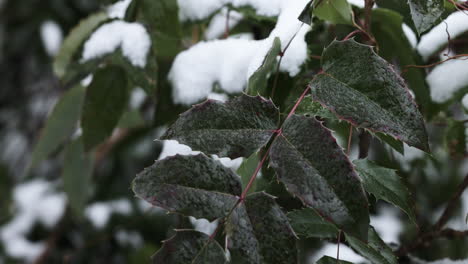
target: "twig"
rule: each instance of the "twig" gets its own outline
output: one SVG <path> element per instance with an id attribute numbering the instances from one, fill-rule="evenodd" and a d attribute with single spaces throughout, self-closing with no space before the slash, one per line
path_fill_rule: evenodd
<path id="1" fill-rule="evenodd" d="M 230 8 L 227 8 L 226 20 L 225 24 L 225 28 L 224 37 L 225 39 L 229 37 L 230 27 L 229 28 L 230 16 Z"/>
<path id="2" fill-rule="evenodd" d="M 454 56 L 448 57 L 448 58 L 441 61 L 440 61 L 426 65 L 409 65 L 405 66 L 405 73 L 407 70 L 407 68 L 427 68 L 435 66 L 443 63 L 450 60 L 457 59 L 462 57 L 468 57 L 468 54 L 459 54 Z"/>
<path id="3" fill-rule="evenodd" d="M 447 206 L 442 215 L 433 227 L 431 231 L 424 233 L 419 233 L 416 239 L 413 240 L 414 242 L 407 246 L 403 246 L 399 248 L 396 252 L 396 256 L 405 256 L 410 252 L 414 250 L 423 246 L 426 246 L 430 243 L 435 239 L 442 237 L 451 238 L 451 239 L 455 238 L 468 237 L 468 231 L 458 231 L 448 228 L 442 229 L 452 215 L 456 207 L 456 203 L 459 199 L 465 190 L 468 186 L 468 173 L 462 182 L 458 187 L 457 191 L 451 198 Z"/>
<path id="4" fill-rule="evenodd" d="M 336 260 L 337 258 L 337 264 L 339 264 L 339 258 L 340 248 L 341 232 L 343 231 L 339 230 L 338 232 L 337 247 L 337 255 Z"/>
<path id="5" fill-rule="evenodd" d="M 354 125 L 350 124 L 349 136 L 348 137 L 347 152 L 346 151 L 347 155 L 348 157 L 350 153 L 352 139 L 353 133 L 353 126 Z"/>

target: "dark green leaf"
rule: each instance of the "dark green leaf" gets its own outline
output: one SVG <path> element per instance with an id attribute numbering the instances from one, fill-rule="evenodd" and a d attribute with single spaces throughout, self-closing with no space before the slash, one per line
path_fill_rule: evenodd
<path id="1" fill-rule="evenodd" d="M 322 56 L 322 66 L 324 73 L 317 75 L 310 83 L 313 98 L 318 101 L 337 114 L 340 118 L 352 123 L 356 127 L 365 128 L 375 132 L 380 132 L 391 135 L 413 146 L 429 152 L 427 135 L 423 119 L 408 91 L 404 82 L 389 63 L 375 54 L 370 46 L 360 44 L 351 39 L 346 41 L 334 41 L 324 52 Z"/>
<path id="2" fill-rule="evenodd" d="M 245 188 L 256 169 L 260 161 L 259 153 L 254 153 L 249 157 L 250 158 L 244 159 L 242 163 L 236 172 L 241 178 L 243 189 L 245 189 Z M 249 188 L 249 193 L 251 193 L 255 191 L 256 185 L 256 181 L 254 181 L 250 189 Z"/>
<path id="3" fill-rule="evenodd" d="M 125 109 L 128 98 L 128 93 L 126 73 L 122 68 L 115 66 L 109 66 L 99 70 L 94 75 L 93 80 L 86 92 L 86 94 L 81 122 L 83 133 L 83 140 L 86 152 L 98 144 L 111 135 Z"/>
<path id="4" fill-rule="evenodd" d="M 403 142 L 399 141 L 391 136 L 381 133 L 375 133 L 374 135 L 382 142 L 386 143 L 395 150 L 404 155 L 404 147 Z"/>
<path id="5" fill-rule="evenodd" d="M 63 96 L 55 106 L 50 115 L 44 127 L 39 140 L 33 151 L 30 168 L 35 166 L 53 152 L 71 136 L 77 125 L 80 116 L 84 98 L 85 96 L 85 88 L 81 86 L 76 86 L 65 93 Z"/>
<path id="6" fill-rule="evenodd" d="M 79 217 L 83 215 L 85 205 L 90 194 L 91 186 L 91 178 L 93 170 L 93 160 L 90 154 L 85 153 L 82 140 L 83 139 L 79 138 L 72 142 L 66 147 L 62 175 L 64 189 L 67 195 L 68 201 L 73 212 Z"/>
<path id="7" fill-rule="evenodd" d="M 157 206 L 159 206 L 171 212 L 175 212 L 198 218 L 205 218 L 211 221 L 225 216 L 231 210 L 238 200 L 236 196 L 241 195 L 241 185 L 240 178 L 233 172 L 229 169 L 223 166 L 220 162 L 212 160 L 203 154 L 193 156 L 184 156 L 178 155 L 159 160 L 139 174 L 137 176 L 133 183 L 133 191 L 139 197 Z"/>
<path id="8" fill-rule="evenodd" d="M 313 14 L 319 18 L 323 20 L 328 21 L 335 24 L 348 24 L 352 25 L 352 12 L 351 7 L 347 1 L 348 0 L 323 0 L 319 1 L 314 1 L 314 5 Z"/>
<path id="9" fill-rule="evenodd" d="M 342 229 L 357 236 L 363 240 L 366 240 L 369 221 L 368 206 L 366 197 L 360 181 L 353 167 L 341 148 L 337 144 L 330 131 L 314 118 L 293 115 L 283 123 L 283 132 L 274 140 L 270 153 L 270 163 L 277 173 L 279 180 L 284 183 L 289 191 L 303 201 L 303 203 L 315 209 L 328 220 L 333 222 Z"/>
<path id="10" fill-rule="evenodd" d="M 394 0 L 376 0 L 375 2 L 379 8 L 383 8 L 395 11 L 397 13 L 402 16 L 403 16 L 404 22 L 414 30 L 417 28 L 415 28 L 413 20 L 412 20 L 410 8 L 408 4 L 408 1 Z"/>
<path id="11" fill-rule="evenodd" d="M 193 150 L 199 150 L 209 154 L 216 154 L 221 157 L 227 156 L 231 158 L 244 157 L 248 157 L 267 143 L 277 127 L 279 120 L 279 112 L 272 102 L 259 96 L 253 97 L 244 94 L 225 103 L 213 100 L 208 100 L 204 103 L 195 106 L 181 115 L 177 121 L 173 124 L 163 136 L 162 139 L 174 139 L 183 144 L 189 145 Z"/>
<path id="12" fill-rule="evenodd" d="M 90 36 L 93 31 L 97 27 L 108 18 L 107 14 L 104 12 L 101 12 L 91 15 L 80 22 L 75 28 L 71 30 L 67 37 L 64 40 L 59 52 L 56 57 L 53 66 L 54 72 L 60 79 L 64 76 L 71 61 L 76 52 L 86 39 Z"/>
<path id="13" fill-rule="evenodd" d="M 295 232 L 301 236 L 307 237 L 328 238 L 336 238 L 339 231 L 337 227 L 331 223 L 327 221 L 317 213 L 314 209 L 310 208 L 304 208 L 304 209 L 292 211 L 293 212 L 288 213 L 288 217 L 293 228 Z"/>
<path id="14" fill-rule="evenodd" d="M 168 57 L 172 57 L 176 55 L 182 47 L 181 42 L 182 36 L 180 24 L 179 22 L 177 1 L 171 0 L 160 0 L 156 1 L 152 0 L 140 0 L 140 4 L 139 6 L 143 16 L 143 19 L 149 26 L 150 33 L 156 56 Z"/>
<path id="15" fill-rule="evenodd" d="M 300 21 L 309 25 L 311 25 L 312 21 L 312 8 L 313 0 L 311 0 L 305 7 L 298 18 Z"/>
<path id="16" fill-rule="evenodd" d="M 138 110 L 129 110 L 124 113 L 119 121 L 118 125 L 116 125 L 120 128 L 133 128 L 142 126 L 145 124 L 145 120 L 143 118 L 141 114 Z"/>
<path id="17" fill-rule="evenodd" d="M 249 79 L 248 82 L 247 94 L 252 95 L 261 95 L 265 96 L 267 92 L 268 75 L 275 69 L 275 65 L 277 65 L 277 58 L 281 51 L 281 40 L 276 36 L 273 42 L 273 45 L 265 57 L 263 62 L 261 66 L 255 71 Z"/>
<path id="18" fill-rule="evenodd" d="M 381 199 L 401 208 L 410 218 L 416 224 L 416 219 L 412 207 L 410 193 L 408 189 L 394 170 L 382 167 L 366 159 L 362 160 L 357 160 L 353 161 L 360 176 L 363 181 L 364 188 L 369 192 L 373 194 L 377 199 Z"/>
<path id="19" fill-rule="evenodd" d="M 407 0 L 410 7 L 411 16 L 414 23 L 419 34 L 421 34 L 433 27 L 433 25 L 437 22 L 444 11 L 444 0 Z"/>
<path id="20" fill-rule="evenodd" d="M 467 137 L 465 136 L 465 132 L 468 128 L 468 123 L 451 119 L 447 119 L 448 125 L 445 132 L 445 138 L 444 142 L 445 146 L 449 153 L 452 157 L 461 158 L 466 157 L 468 151 L 466 148 L 467 145 L 466 142 Z"/>
<path id="21" fill-rule="evenodd" d="M 233 263 L 247 263 L 251 264 L 260 263 L 298 263 L 298 257 L 296 243 L 296 237 L 290 225 L 286 216 L 275 202 L 273 197 L 263 192 L 252 194 L 246 197 L 245 203 L 240 205 L 235 209 L 228 222 L 228 245 L 232 257 Z"/>
<path id="22" fill-rule="evenodd" d="M 397 264 L 398 262 L 397 257 L 393 253 L 392 249 L 387 246 L 380 238 L 372 226 L 371 228 L 370 226 L 368 236 L 368 242 L 367 244 L 356 238 L 347 234 L 346 235 L 346 239 L 351 247 L 357 251 L 360 254 L 375 264 Z"/>
<path id="23" fill-rule="evenodd" d="M 223 249 L 216 241 L 217 240 L 210 239 L 208 235 L 192 230 L 177 230 L 175 236 L 168 240 L 164 241 L 162 248 L 151 258 L 154 264 L 189 264 L 223 263 L 227 263 L 226 255 Z"/>
<path id="24" fill-rule="evenodd" d="M 404 68 L 409 65 L 419 65 L 423 63 L 420 57 L 411 45 L 404 32 L 402 27 L 403 23 L 403 18 L 399 13 L 386 9 L 377 8 L 372 10 L 372 32 L 374 36 L 379 44 L 379 55 L 386 59 L 389 62 L 397 61 L 400 67 L 403 71 L 402 76 L 406 81 L 410 89 L 414 92 L 416 101 L 424 113 L 427 113 L 431 108 L 431 100 L 428 86 L 425 80 L 425 73 L 424 69 L 416 68 Z"/>
<path id="25" fill-rule="evenodd" d="M 337 261 L 337 259 L 327 256 L 325 256 L 318 260 L 316 264 L 348 264 L 353 264 L 353 263 L 346 261 L 341 260 Z"/>

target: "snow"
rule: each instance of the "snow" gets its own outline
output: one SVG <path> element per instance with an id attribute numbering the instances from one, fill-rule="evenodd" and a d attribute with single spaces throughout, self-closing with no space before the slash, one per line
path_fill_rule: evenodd
<path id="1" fill-rule="evenodd" d="M 63 40 L 63 35 L 62 31 L 60 27 L 57 23 L 53 21 L 48 20 L 44 22 L 43 22 L 40 28 L 40 33 L 41 39 L 46 51 L 49 56 L 55 56 L 58 52 L 60 48 L 61 44 Z"/>
<path id="2" fill-rule="evenodd" d="M 411 48 L 416 48 L 417 44 L 417 38 L 415 33 L 408 25 L 403 23 L 402 26 L 403 31 L 410 44 L 413 47 Z"/>
<path id="3" fill-rule="evenodd" d="M 202 219 L 197 219 L 191 216 L 189 216 L 189 219 L 192 224 L 194 227 L 194 229 L 198 231 L 207 234 L 209 237 L 215 231 L 218 225 L 218 220 L 214 220 L 213 222 L 210 222 L 206 219 L 200 218 Z"/>
<path id="4" fill-rule="evenodd" d="M 398 209 L 388 206 L 379 209 L 379 214 L 376 216 L 371 216 L 370 223 L 375 229 L 384 242 L 389 243 L 399 243 L 399 235 L 403 229 L 402 224 L 398 216 Z"/>
<path id="5" fill-rule="evenodd" d="M 146 95 L 145 91 L 141 88 L 139 87 L 137 87 L 132 90 L 132 91 L 129 103 L 131 109 L 139 109 L 144 102 Z"/>
<path id="6" fill-rule="evenodd" d="M 140 67 L 145 67 L 151 43 L 150 38 L 145 28 L 140 23 L 130 23 L 118 20 L 103 25 L 96 30 L 85 44 L 82 56 L 83 61 L 94 59 L 113 52 L 121 47 L 123 55 L 135 66 Z"/>
<path id="7" fill-rule="evenodd" d="M 83 79 L 80 81 L 80 83 L 83 87 L 87 87 L 90 83 L 91 85 L 91 83 L 93 79 L 93 75 L 91 74 L 88 75 Z"/>
<path id="8" fill-rule="evenodd" d="M 11 257 L 23 259 L 27 261 L 31 261 L 41 254 L 44 249 L 44 241 L 33 242 L 26 238 L 31 229 L 36 222 L 42 223 L 45 227 L 52 228 L 59 220 L 62 216 L 64 212 L 66 204 L 66 197 L 64 193 L 54 193 L 51 183 L 41 180 L 36 180 L 18 185 L 13 192 L 13 197 L 14 203 L 17 209 L 17 212 L 14 218 L 0 229 L 0 238 L 5 248 L 6 253 Z"/>
<path id="9" fill-rule="evenodd" d="M 103 202 L 97 202 L 90 205 L 85 209 L 85 215 L 91 222 L 96 228 L 100 229 L 104 228 L 107 224 L 112 214 L 117 213 L 115 214 L 128 215 L 132 212 L 132 206 L 129 201 L 130 200 L 124 199 L 118 199 L 120 200 L 115 200 Z"/>
<path id="10" fill-rule="evenodd" d="M 468 264 L 468 260 L 467 259 L 463 260 L 452 260 L 448 258 L 441 259 L 436 261 L 432 261 L 430 262 L 418 259 L 414 257 L 411 257 L 412 262 L 413 262 L 416 264 Z"/>
<path id="11" fill-rule="evenodd" d="M 430 72 L 426 78 L 426 80 L 430 88 L 431 96 L 433 101 L 440 103 L 444 102 L 452 98 L 455 93 L 468 85 L 468 61 L 465 57 L 464 59 L 456 59 L 445 62 L 437 66 Z"/>
<path id="12" fill-rule="evenodd" d="M 107 14 L 109 18 L 114 18 L 123 19 L 125 16 L 126 11 L 128 7 L 132 0 L 121 0 L 112 5 L 107 8 Z"/>
<path id="13" fill-rule="evenodd" d="M 367 263 L 366 259 L 363 257 L 354 252 L 351 248 L 343 244 L 340 244 L 340 252 L 339 256 L 340 260 L 348 261 L 354 263 L 363 263 L 363 262 Z M 324 256 L 329 256 L 335 258 L 336 258 L 337 250 L 337 244 L 330 243 L 326 243 L 323 247 L 314 254 L 308 261 L 308 263 L 315 263 L 321 258 Z"/>
<path id="14" fill-rule="evenodd" d="M 451 39 L 454 39 L 464 33 L 468 31 L 468 19 L 466 14 L 462 11 L 458 11 L 451 14 L 442 22 L 436 26 L 430 31 L 426 34 L 421 37 L 421 40 L 417 48 L 418 52 L 422 55 L 422 57 L 426 60 L 433 54 L 442 48 L 448 43 L 448 38 L 446 30 L 449 32 Z"/>
<path id="15" fill-rule="evenodd" d="M 365 5 L 364 0 L 348 0 L 348 4 L 349 3 L 358 7 L 363 8 L 364 8 Z M 375 9 L 375 4 L 374 7 Z"/>
<path id="16" fill-rule="evenodd" d="M 115 237 L 119 244 L 123 246 L 130 246 L 134 248 L 140 248 L 143 246 L 144 242 L 142 237 L 138 232 L 134 231 L 118 230 L 119 231 L 115 232 Z"/>
<path id="17" fill-rule="evenodd" d="M 196 155 L 202 152 L 198 151 L 193 151 L 189 146 L 179 143 L 175 140 L 164 140 L 163 148 L 158 158 L 160 160 L 170 156 L 178 155 Z M 235 171 L 241 164 L 244 158 L 229 159 L 231 158 L 223 157 L 221 158 L 216 155 L 211 156 L 214 160 L 218 160 L 222 165 Z"/>
<path id="18" fill-rule="evenodd" d="M 179 17 L 181 21 L 194 20 L 201 20 L 207 18 L 212 14 L 227 4 L 231 4 L 235 7 L 250 6 L 256 10 L 257 14 L 265 16 L 274 16 L 278 15 L 282 4 L 286 0 L 178 0 L 179 10 Z"/>
<path id="19" fill-rule="evenodd" d="M 307 45 L 304 40 L 305 35 L 310 29 L 309 25 L 304 26 L 297 18 L 308 1 L 304 0 L 299 0 L 292 2 L 284 0 L 270 1 L 256 0 L 231 1 L 234 6 L 246 4 L 252 5 L 256 10 L 258 14 L 279 14 L 278 21 L 268 38 L 261 40 L 255 40 L 232 38 L 198 43 L 189 49 L 178 54 L 169 73 L 169 78 L 173 85 L 173 99 L 175 103 L 189 105 L 200 101 L 208 96 L 215 84 L 219 84 L 222 90 L 228 93 L 239 93 L 245 88 L 249 77 L 260 67 L 266 55 L 272 46 L 274 38 L 279 36 L 283 49 L 293 39 L 282 60 L 280 70 L 288 73 L 292 76 L 298 75 L 301 65 L 307 60 Z M 207 9 L 206 5 L 230 1 L 197 1 L 198 9 Z M 192 1 L 188 0 L 184 1 L 180 0 L 189 6 Z"/>
<path id="20" fill-rule="evenodd" d="M 464 108 L 464 109 L 468 110 L 468 94 L 467 94 L 463 96 L 462 101 L 461 101 Z"/>
<path id="21" fill-rule="evenodd" d="M 228 8 L 224 8 L 212 18 L 205 32 L 205 39 L 212 40 L 224 35 L 226 28 L 226 24 Z M 228 25 L 229 29 L 234 28 L 243 18 L 242 14 L 233 10 L 229 10 L 229 20 Z"/>

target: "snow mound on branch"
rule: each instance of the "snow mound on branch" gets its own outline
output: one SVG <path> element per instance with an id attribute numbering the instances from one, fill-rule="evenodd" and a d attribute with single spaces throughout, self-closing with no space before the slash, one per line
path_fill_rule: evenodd
<path id="1" fill-rule="evenodd" d="M 462 104 L 464 108 L 464 109 L 468 110 L 468 94 L 466 94 L 462 99 Z"/>
<path id="2" fill-rule="evenodd" d="M 205 39 L 212 40 L 217 38 L 223 35 L 226 31 L 226 26 L 228 26 L 228 29 L 234 28 L 243 18 L 242 14 L 234 10 L 230 10 L 228 15 L 228 8 L 224 8 L 212 18 L 205 32 Z M 228 16 L 229 18 L 228 24 L 227 21 Z"/>
<path id="3" fill-rule="evenodd" d="M 60 48 L 63 39 L 63 35 L 62 31 L 60 27 L 56 22 L 48 20 L 44 22 L 41 26 L 40 31 L 41 38 L 44 45 L 46 51 L 49 56 L 55 56 L 58 52 Z"/>
<path id="4" fill-rule="evenodd" d="M 135 66 L 140 67 L 145 67 L 151 43 L 150 38 L 145 28 L 140 23 L 130 23 L 122 21 L 114 21 L 103 25 L 96 30 L 85 44 L 81 60 L 86 61 L 97 58 L 115 51 L 121 47 L 123 55 Z"/>
<path id="5" fill-rule="evenodd" d="M 209 1 L 205 0 L 201 2 L 197 0 L 199 10 L 201 6 L 208 8 L 201 3 L 213 4 L 215 10 L 222 7 L 226 3 L 231 3 L 235 6 L 250 5 L 254 7 L 258 14 L 264 14 L 279 15 L 276 26 L 267 38 L 263 40 L 233 39 L 217 40 L 206 42 L 200 42 L 189 49 L 180 53 L 176 58 L 169 74 L 169 78 L 173 85 L 173 100 L 177 103 L 188 105 L 201 101 L 209 95 L 215 84 L 219 84 L 221 89 L 228 93 L 240 93 L 246 86 L 249 78 L 261 65 L 266 55 L 272 46 L 275 37 L 279 37 L 283 50 L 291 40 L 289 47 L 284 56 L 280 66 L 280 70 L 294 76 L 298 74 L 301 66 L 307 59 L 307 45 L 304 39 L 306 34 L 310 29 L 297 19 L 297 18 L 309 0 L 302 0 L 290 1 L 284 0 L 270 1 Z M 179 0 L 181 10 L 185 9 L 184 5 L 194 4 L 192 0 Z"/>
<path id="6" fill-rule="evenodd" d="M 422 36 L 417 49 L 421 56 L 426 60 L 432 55 L 439 50 L 443 48 L 448 42 L 448 36 L 446 31 L 448 31 L 451 39 L 453 39 L 468 31 L 468 18 L 466 14 L 462 11 L 458 11 L 451 14 L 442 22 L 436 26 L 430 31 L 426 34 Z"/>
<path id="7" fill-rule="evenodd" d="M 468 59 L 464 58 L 459 59 L 447 61 L 435 67 L 429 74 L 426 79 L 427 82 L 430 88 L 431 96 L 433 101 L 440 103 L 444 102 L 452 98 L 456 92 L 468 85 Z"/>
<path id="8" fill-rule="evenodd" d="M 179 8 L 179 17 L 181 21 L 194 20 L 201 20 L 207 18 L 212 14 L 224 6 L 230 4 L 235 7 L 251 6 L 256 10 L 257 14 L 265 16 L 277 16 L 279 13 L 284 0 L 178 0 Z"/>

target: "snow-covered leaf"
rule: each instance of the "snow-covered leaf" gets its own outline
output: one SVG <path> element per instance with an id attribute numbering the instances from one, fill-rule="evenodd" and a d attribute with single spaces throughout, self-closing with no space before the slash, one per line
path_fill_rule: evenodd
<path id="1" fill-rule="evenodd" d="M 163 136 L 162 139 L 174 139 L 183 144 L 189 145 L 193 150 L 199 150 L 209 154 L 215 154 L 221 157 L 237 158 L 238 157 L 248 157 L 267 143 L 277 127 L 279 122 L 279 112 L 272 102 L 259 96 L 253 97 L 244 94 L 224 103 L 213 100 L 209 100 L 204 103 L 195 106 L 186 112 L 180 115 L 179 119 L 171 126 Z"/>
<path id="2" fill-rule="evenodd" d="M 161 263 L 170 264 L 190 263 L 194 264 L 217 263 L 223 264 L 228 262 L 224 250 L 216 241 L 205 234 L 194 230 L 176 230 L 176 235 L 170 239 L 163 242 L 163 246 L 161 248 L 152 258 L 153 263 L 157 264 Z"/>
<path id="3" fill-rule="evenodd" d="M 41 136 L 33 151 L 31 164 L 29 168 L 33 168 L 55 151 L 71 136 L 76 127 L 80 116 L 84 98 L 85 98 L 85 88 L 81 86 L 75 86 L 65 93 L 53 109 L 41 133 Z"/>
<path id="4" fill-rule="evenodd" d="M 384 200 L 402 209 L 410 218 L 416 224 L 416 218 L 413 209 L 410 193 L 408 189 L 394 170 L 379 166 L 373 162 L 364 159 L 362 160 L 357 160 L 353 161 L 360 176 L 363 182 L 364 187 L 368 192 L 373 194 L 376 198 Z"/>
<path id="5" fill-rule="evenodd" d="M 83 112 L 81 120 L 81 124 L 83 132 L 83 140 L 86 152 L 88 151 L 111 135 L 125 109 L 127 101 L 129 96 L 127 79 L 125 71 L 121 68 L 116 66 L 109 66 L 99 70 L 94 75 L 92 82 L 87 89 L 83 108 Z"/>
<path id="6" fill-rule="evenodd" d="M 424 151 L 429 151 L 428 140 L 423 118 L 410 95 L 404 82 L 394 70 L 390 64 L 376 54 L 370 46 L 360 44 L 351 39 L 344 41 L 334 41 L 330 46 L 326 48 L 322 56 L 322 67 L 324 72 L 314 77 L 310 84 L 313 99 L 320 102 L 342 119 L 352 123 L 356 127 L 365 128 L 375 132 L 381 132 L 392 136 Z"/>
<path id="7" fill-rule="evenodd" d="M 360 181 L 353 167 L 341 148 L 332 136 L 330 131 L 314 118 L 297 115 L 293 115 L 285 121 L 282 127 L 282 133 L 274 140 L 270 153 L 270 164 L 275 170 L 280 181 L 284 183 L 289 192 L 298 197 L 305 204 L 315 209 L 326 219 L 333 222 L 342 229 L 358 237 L 363 240 L 367 240 L 367 231 L 369 223 L 369 217 L 367 199 Z"/>
<path id="8" fill-rule="evenodd" d="M 233 263 L 249 263 L 253 264 L 260 263 L 298 263 L 298 253 L 296 245 L 296 237 L 290 225 L 286 216 L 275 202 L 273 197 L 265 193 L 261 192 L 252 194 L 246 197 L 245 203 L 238 206 L 234 211 L 229 219 L 227 224 L 228 242 L 228 247 L 232 257 Z"/>

